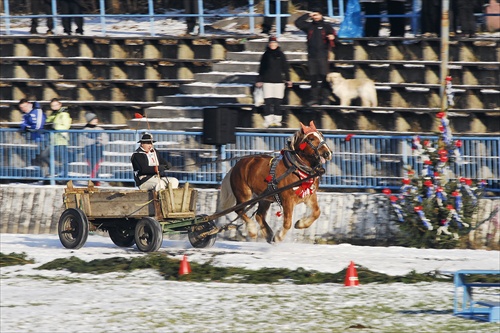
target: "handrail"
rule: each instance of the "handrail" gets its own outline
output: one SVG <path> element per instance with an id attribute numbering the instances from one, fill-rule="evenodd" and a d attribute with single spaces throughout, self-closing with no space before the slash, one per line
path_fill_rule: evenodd
<path id="1" fill-rule="evenodd" d="M 160 18 L 197 17 L 199 24 L 199 35 L 205 36 L 205 18 L 216 17 L 248 17 L 250 32 L 255 34 L 255 18 L 267 16 L 276 18 L 283 17 L 289 17 L 290 15 L 285 13 L 281 13 L 281 5 L 280 1 L 276 1 L 276 14 L 270 14 L 270 0 L 264 0 L 264 14 L 259 14 L 255 12 L 255 0 L 248 0 L 248 13 L 241 14 L 210 14 L 204 13 L 204 0 L 198 0 L 199 14 L 171 13 L 155 14 L 153 0 L 148 0 L 148 9 L 147 14 L 106 14 L 105 9 L 105 0 L 99 0 L 99 14 L 84 14 L 88 18 L 99 18 L 100 22 L 102 35 L 106 36 L 106 18 L 113 18 L 123 17 L 134 18 L 149 18 L 150 24 L 150 36 L 156 36 L 154 27 L 155 19 Z M 77 14 L 57 14 L 57 0 L 52 0 L 52 14 L 36 15 L 10 15 L 10 11 L 9 0 L 3 0 L 4 4 L 5 14 L 0 16 L 0 20 L 5 20 L 5 25 L 6 35 L 10 35 L 11 19 L 53 18 L 53 31 L 57 28 L 57 19 L 65 17 L 80 17 L 83 15 Z M 420 11 L 415 0 L 412 6 L 412 12 L 404 14 L 393 14 L 361 15 L 361 19 L 372 18 L 380 18 L 384 19 L 394 17 L 403 17 L 411 19 L 411 29 L 414 35 L 418 34 L 417 28 L 420 17 Z M 338 0 L 336 9 L 332 0 L 325 0 L 327 5 L 327 13 L 328 17 L 343 20 L 344 16 L 344 0 Z M 475 13 L 475 17 L 484 16 L 500 16 L 500 13 Z M 276 33 L 279 38 L 281 28 L 281 23 L 279 19 L 276 22 Z M 338 10 L 338 15 L 335 15 L 334 9 Z"/>
<path id="2" fill-rule="evenodd" d="M 103 158 L 98 174 L 92 180 L 112 182 L 134 183 L 129 156 L 131 156 L 143 131 L 125 130 L 88 130 L 44 131 L 45 139 L 38 142 L 30 141 L 29 134 L 14 128 L 0 128 L 0 179 L 23 181 L 57 182 L 71 179 L 75 181 L 87 181 L 90 177 L 88 162 L 88 152 L 85 147 L 82 138 L 89 134 L 106 134 L 107 139 L 100 152 Z M 411 144 L 413 136 L 409 135 L 377 134 L 356 134 L 348 141 L 345 134 L 328 133 L 324 131 L 326 142 L 333 148 L 333 160 L 325 164 L 326 172 L 321 181 L 321 187 L 330 188 L 380 189 L 385 188 L 398 189 L 405 174 L 404 167 L 409 165 L 417 172 L 422 171 L 422 162 L 412 153 Z M 236 144 L 223 145 L 224 157 L 219 156 L 218 147 L 202 144 L 203 132 L 168 131 L 152 130 L 156 142 L 154 147 L 175 166 L 168 172 L 183 182 L 187 181 L 194 184 L 218 185 L 225 171 L 232 166 L 238 158 L 246 155 L 277 152 L 285 145 L 287 140 L 293 133 L 289 131 L 280 133 L 260 132 L 236 132 Z M 452 167 L 454 177 L 463 177 L 487 181 L 486 190 L 500 193 L 500 137 L 482 136 L 461 136 L 454 138 L 462 141 L 462 162 Z M 70 139 L 63 155 L 48 144 L 65 132 Z M 52 147 L 48 155 L 49 165 L 40 164 L 37 158 L 46 147 Z M 63 157 L 65 169 L 58 163 L 58 154 Z M 422 139 L 436 140 L 435 136 L 422 135 Z M 229 159 L 220 166 L 220 159 Z"/>
<path id="3" fill-rule="evenodd" d="M 289 13 L 281 13 L 281 2 L 276 0 L 275 14 L 270 13 L 270 4 L 269 0 L 264 0 L 264 14 L 259 14 L 255 12 L 255 0 L 248 0 L 248 13 L 241 14 L 210 14 L 204 13 L 204 0 L 198 0 L 199 14 L 171 13 L 155 14 L 153 0 L 148 0 L 148 9 L 147 14 L 106 14 L 105 9 L 105 0 L 99 0 L 99 14 L 85 14 L 85 17 L 92 18 L 100 18 L 101 30 L 102 35 L 106 35 L 106 19 L 111 18 L 123 17 L 136 18 L 148 18 L 150 22 L 150 35 L 155 36 L 154 22 L 156 18 L 190 17 L 194 17 L 198 18 L 199 26 L 199 35 L 205 35 L 205 19 L 213 17 L 249 17 L 249 26 L 251 33 L 255 33 L 255 18 L 265 16 L 278 18 L 282 17 L 290 17 Z M 53 18 L 53 29 L 57 29 L 57 19 L 65 17 L 80 17 L 83 15 L 75 14 L 58 14 L 56 0 L 52 0 L 52 15 L 10 15 L 9 0 L 4 0 L 5 15 L 0 16 L 0 20 L 5 20 L 6 30 L 6 34 L 10 36 L 10 29 L 11 19 L 28 18 Z M 326 0 L 327 12 L 328 17 L 343 20 L 345 14 L 344 9 L 344 0 L 337 0 L 337 7 L 334 7 L 334 0 Z M 398 17 L 406 17 L 411 18 L 412 22 L 416 22 L 420 17 L 420 13 L 414 2 L 412 12 L 404 14 L 397 14 L 361 15 L 362 18 L 372 18 L 377 17 L 381 18 Z M 281 29 L 281 23 L 279 19 L 275 21 L 276 27 L 276 33 L 279 37 Z M 416 34 L 415 25 L 411 24 L 413 33 Z M 484 13 L 485 16 L 491 16 L 496 14 L 488 14 Z M 335 16 L 335 10 L 339 12 Z"/>

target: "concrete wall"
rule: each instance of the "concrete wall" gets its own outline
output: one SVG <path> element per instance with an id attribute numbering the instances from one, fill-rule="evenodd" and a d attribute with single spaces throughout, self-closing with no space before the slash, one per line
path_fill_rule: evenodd
<path id="1" fill-rule="evenodd" d="M 385 195 L 360 193 L 328 193 L 324 192 L 318 194 L 322 215 L 310 228 L 303 230 L 290 229 L 285 242 L 319 242 L 333 240 L 340 242 L 348 242 L 366 244 L 383 244 L 395 235 L 398 229 L 397 223 L 391 220 L 388 203 Z M 55 186 L 1 185 L 0 190 L 0 233 L 57 233 L 57 226 L 58 220 L 63 210 L 63 199 L 64 187 Z M 471 234 L 471 241 L 477 246 L 482 247 L 487 245 L 491 247 L 498 247 L 500 239 L 500 213 L 497 212 L 496 217 L 481 226 Z M 218 190 L 201 189 L 198 196 L 198 214 L 211 214 L 216 211 Z M 500 206 L 500 199 L 483 199 L 480 203 L 480 209 L 475 221 L 481 221 L 488 217 L 494 208 Z M 220 238 L 235 240 L 245 240 L 246 231 L 243 227 L 241 230 L 233 229 L 220 234 Z M 268 218 L 272 229 L 276 231 L 282 223 L 282 218 L 277 218 L 278 205 L 272 205 Z M 295 221 L 306 213 L 306 205 L 298 205 L 295 210 Z M 220 219 L 217 223 L 227 223 L 236 216 L 232 213 Z"/>

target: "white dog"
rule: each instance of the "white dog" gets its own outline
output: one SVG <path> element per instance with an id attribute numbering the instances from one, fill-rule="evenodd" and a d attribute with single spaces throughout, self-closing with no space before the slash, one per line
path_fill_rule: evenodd
<path id="1" fill-rule="evenodd" d="M 344 106 L 348 106 L 351 104 L 351 100 L 360 97 L 363 106 L 374 107 L 378 106 L 377 94 L 374 81 L 366 78 L 354 79 L 344 79 L 341 74 L 336 72 L 332 72 L 327 75 L 326 80 L 331 86 L 333 94 L 337 96 L 340 100 L 340 105 Z"/>

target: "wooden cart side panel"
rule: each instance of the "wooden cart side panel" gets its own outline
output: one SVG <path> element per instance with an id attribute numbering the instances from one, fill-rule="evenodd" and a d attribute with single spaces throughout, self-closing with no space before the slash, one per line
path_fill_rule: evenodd
<path id="1" fill-rule="evenodd" d="M 168 189 L 159 191 L 159 196 L 163 218 L 194 218 L 196 214 L 195 208 L 196 206 L 191 203 L 193 197 L 192 192 L 193 194 L 194 190 L 190 188 L 187 183 L 183 188 L 172 189 L 170 186 Z"/>
<path id="2" fill-rule="evenodd" d="M 154 216 L 156 216 L 152 191 L 131 191 L 129 192 L 96 192 L 88 194 L 89 202 L 89 218 L 114 218 Z"/>

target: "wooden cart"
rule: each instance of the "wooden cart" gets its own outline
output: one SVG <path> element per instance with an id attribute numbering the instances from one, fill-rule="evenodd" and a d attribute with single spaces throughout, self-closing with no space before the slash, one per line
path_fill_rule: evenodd
<path id="1" fill-rule="evenodd" d="M 161 247 L 164 233 L 187 233 L 189 240 L 193 247 L 200 248 L 213 246 L 219 231 L 214 222 L 205 215 L 196 215 L 196 203 L 197 191 L 189 187 L 187 183 L 182 188 L 174 189 L 170 188 L 160 191 L 101 189 L 96 187 L 89 181 L 87 187 L 74 187 L 70 180 L 65 190 L 64 197 L 65 209 L 59 220 L 58 227 L 58 232 L 61 243 L 67 248 L 74 249 L 81 248 L 86 242 L 89 231 L 100 230 L 108 232 L 111 239 L 118 247 L 130 247 L 135 243 L 139 250 L 145 252 L 155 252 Z"/>

